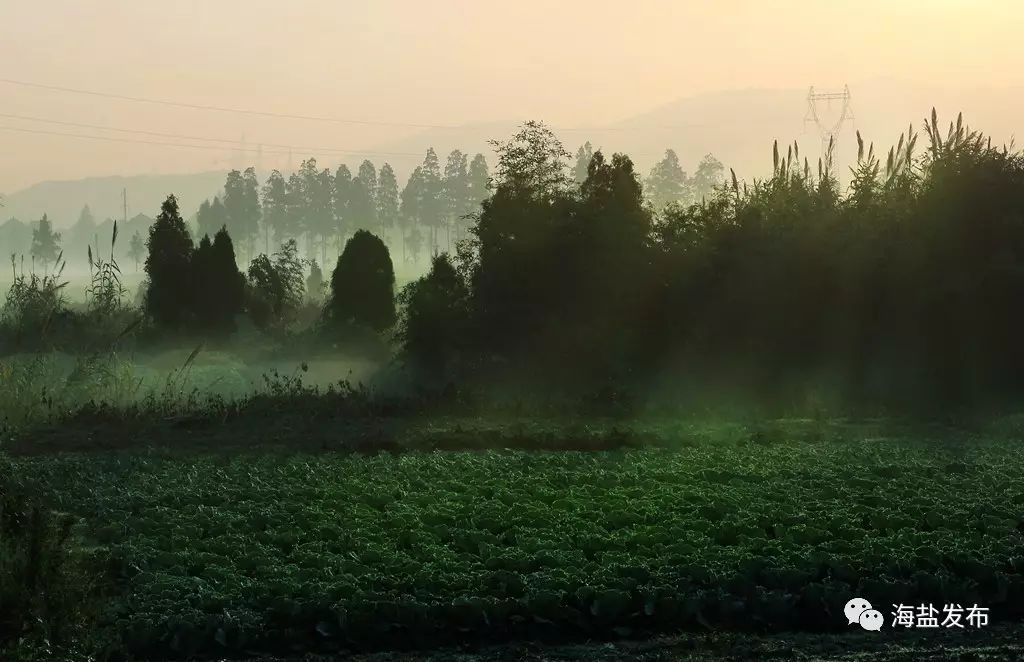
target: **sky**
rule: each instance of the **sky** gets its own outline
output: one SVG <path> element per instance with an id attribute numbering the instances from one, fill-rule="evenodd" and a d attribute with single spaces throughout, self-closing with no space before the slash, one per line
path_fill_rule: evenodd
<path id="1" fill-rule="evenodd" d="M 1024 53 L 1019 48 L 1024 6 L 1019 0 L 635 0 L 631 2 L 592 0 L 518 0 L 514 2 L 446 0 L 244 0 L 112 0 L 25 2 L 0 2 L 0 79 L 183 103 L 395 125 L 323 122 L 183 108 L 0 83 L 0 192 L 12 192 L 39 181 L 89 176 L 203 171 L 239 166 L 228 141 L 331 149 L 371 151 L 422 129 L 412 125 L 456 125 L 541 119 L 556 126 L 587 127 L 622 121 L 683 97 L 746 88 L 832 88 L 882 76 L 951 89 L 1024 86 Z M 202 144 L 200 148 L 94 140 L 39 132 L 105 136 L 124 140 Z M 289 149 L 264 147 L 263 166 L 287 168 Z M 397 153 L 370 157 L 405 168 L 420 156 Z M 221 140 L 195 141 L 137 133 L 103 131 L 97 126 Z M 330 158 L 357 163 L 366 155 L 346 157 L 335 151 Z M 292 149 L 294 166 L 306 155 Z"/>

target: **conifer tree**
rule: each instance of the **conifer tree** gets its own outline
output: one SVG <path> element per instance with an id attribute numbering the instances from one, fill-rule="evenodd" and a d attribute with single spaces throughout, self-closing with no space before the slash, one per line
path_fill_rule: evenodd
<path id="1" fill-rule="evenodd" d="M 389 231 L 396 225 L 399 212 L 399 198 L 397 180 L 393 170 L 389 163 L 385 163 L 380 170 L 377 189 L 377 218 L 381 228 L 382 237 L 387 238 Z"/>
<path id="2" fill-rule="evenodd" d="M 180 330 L 191 320 L 194 307 L 194 281 L 192 277 L 192 267 L 193 241 L 180 214 L 177 199 L 171 194 L 162 205 L 160 213 L 149 230 L 148 247 L 145 269 L 148 279 L 144 308 L 145 312 L 157 326 L 169 330 Z"/>
<path id="3" fill-rule="evenodd" d="M 588 141 L 578 149 L 576 156 L 576 161 L 574 169 L 574 177 L 577 184 L 581 184 L 586 180 L 591 159 L 593 155 L 592 144 Z"/>
<path id="4" fill-rule="evenodd" d="M 56 262 L 61 252 L 60 247 L 61 235 L 53 230 L 52 223 L 45 212 L 37 225 L 32 231 L 31 255 L 43 263 L 44 271 L 48 271 L 49 265 Z"/>

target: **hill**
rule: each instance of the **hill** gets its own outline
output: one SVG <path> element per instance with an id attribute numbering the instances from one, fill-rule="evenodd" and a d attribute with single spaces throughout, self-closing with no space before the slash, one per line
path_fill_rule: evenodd
<path id="1" fill-rule="evenodd" d="M 48 214 L 58 231 L 66 229 L 75 223 L 83 206 L 88 204 L 98 222 L 106 218 L 123 218 L 122 190 L 127 190 L 128 217 L 141 213 L 154 218 L 159 211 L 160 205 L 169 193 L 177 195 L 184 216 L 191 217 L 203 200 L 216 194 L 223 187 L 226 171 L 213 171 L 197 173 L 183 174 L 95 177 L 78 180 L 41 182 L 4 197 L 3 219 L 15 217 L 25 222 L 37 220 L 44 213 Z"/>

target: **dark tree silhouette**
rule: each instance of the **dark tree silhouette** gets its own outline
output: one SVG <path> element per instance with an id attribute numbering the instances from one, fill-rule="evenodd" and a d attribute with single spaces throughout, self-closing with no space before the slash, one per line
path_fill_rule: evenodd
<path id="1" fill-rule="evenodd" d="M 244 310 L 246 278 L 238 271 L 232 240 L 223 226 L 217 233 L 212 243 L 208 235 L 204 235 L 193 257 L 193 273 L 196 283 L 195 314 L 199 327 L 211 336 L 218 337 L 226 336 L 235 330 L 235 316 Z"/>
<path id="2" fill-rule="evenodd" d="M 192 239 L 180 214 L 176 197 L 170 194 L 162 205 L 161 211 L 149 231 L 147 256 L 145 266 L 148 282 L 144 306 L 146 314 L 158 327 L 168 330 L 181 330 L 191 321 L 194 301 L 194 280 L 192 276 L 192 254 L 194 249 Z"/>
<path id="3" fill-rule="evenodd" d="M 359 230 L 348 240 L 331 277 L 329 299 L 325 308 L 325 320 L 334 330 L 343 332 L 354 328 L 363 327 L 379 332 L 392 327 L 396 320 L 394 293 L 395 276 L 387 247 L 380 238 L 364 230 Z"/>
<path id="4" fill-rule="evenodd" d="M 486 159 L 483 154 L 477 153 L 469 164 L 467 205 L 464 214 L 479 213 L 481 202 L 489 196 L 490 176 Z"/>
<path id="5" fill-rule="evenodd" d="M 287 328 L 293 321 L 302 303 L 304 292 L 304 274 L 298 254 L 297 242 L 293 239 L 288 239 L 272 259 L 264 254 L 257 256 L 250 264 L 248 271 L 249 292 L 247 299 L 247 306 L 250 316 L 259 328 L 270 331 L 279 331 Z"/>
<path id="6" fill-rule="evenodd" d="M 402 356 L 406 363 L 419 373 L 421 379 L 443 379 L 451 375 L 464 351 L 470 324 L 468 288 L 464 280 L 454 267 L 448 255 L 443 253 L 433 258 L 429 273 L 403 288 L 400 297 L 403 311 L 397 334 L 402 344 Z"/>

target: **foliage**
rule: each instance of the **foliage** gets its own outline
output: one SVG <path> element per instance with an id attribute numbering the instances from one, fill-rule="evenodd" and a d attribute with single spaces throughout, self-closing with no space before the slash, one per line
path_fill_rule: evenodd
<path id="1" fill-rule="evenodd" d="M 151 454 L 85 457 L 70 455 L 18 460 L 17 471 L 44 479 L 58 508 L 85 519 L 92 543 L 106 545 L 127 569 L 125 595 L 112 604 L 111 627 L 124 634 L 125 652 L 132 656 L 226 657 L 392 647 L 397 637 L 410 646 L 541 638 L 610 638 L 684 629 L 846 631 L 842 605 L 854 594 L 878 604 L 978 603 L 1009 621 L 1024 616 L 1019 476 L 1024 460 L 1018 446 L 989 439 L 967 452 L 896 435 L 857 441 L 817 437 L 808 426 L 754 429 L 733 425 L 715 431 L 681 426 L 665 433 L 689 442 L 674 450 L 539 453 L 469 452 L 360 455 L 316 454 L 169 457 Z M 941 473 L 947 485 L 939 504 L 934 479 Z M 792 433 L 809 434 L 806 441 L 793 441 Z"/>
<path id="2" fill-rule="evenodd" d="M 64 268 L 63 261 L 59 255 L 54 273 L 40 276 L 33 270 L 26 274 L 22 257 L 19 271 L 16 257 L 11 255 L 12 283 L 6 295 L 2 312 L 3 325 L 15 344 L 22 340 L 34 339 L 41 340 L 47 337 L 55 321 L 67 311 L 67 303 L 64 291 L 68 282 L 61 280 Z"/>
<path id="3" fill-rule="evenodd" d="M 308 300 L 317 303 L 321 302 L 324 297 L 325 282 L 321 268 L 315 260 L 309 262 L 310 273 L 306 280 L 306 295 Z"/>
<path id="4" fill-rule="evenodd" d="M 647 195 L 656 209 L 661 209 L 671 203 L 682 203 L 689 202 L 690 192 L 690 185 L 686 174 L 680 166 L 678 157 L 674 150 L 667 149 L 664 158 L 655 165 L 645 184 Z"/>
<path id="5" fill-rule="evenodd" d="M 591 160 L 593 156 L 593 149 L 591 143 L 588 141 L 577 150 L 576 156 L 576 160 L 574 168 L 574 179 L 577 184 L 581 184 L 586 180 Z"/>
<path id="6" fill-rule="evenodd" d="M 191 266 L 194 249 L 192 239 L 179 212 L 177 199 L 171 194 L 162 205 L 161 212 L 149 230 L 148 253 L 145 264 L 148 283 L 144 307 L 146 313 L 158 328 L 171 331 L 181 331 L 192 319 L 196 283 L 193 277 Z"/>
<path id="7" fill-rule="evenodd" d="M 396 337 L 402 342 L 403 360 L 415 370 L 421 380 L 442 379 L 450 375 L 465 342 L 469 320 L 468 288 L 463 278 L 456 270 L 447 254 L 442 253 L 434 258 L 429 273 L 405 287 L 399 297 L 403 309 Z"/>
<path id="8" fill-rule="evenodd" d="M 377 217 L 380 224 L 383 237 L 397 223 L 399 212 L 399 197 L 397 180 L 393 168 L 386 162 L 380 171 L 376 193 Z"/>
<path id="9" fill-rule="evenodd" d="M 280 250 L 273 255 L 273 260 L 265 255 L 259 255 L 251 262 L 248 272 L 249 288 L 247 309 L 255 324 L 262 329 L 276 331 L 287 329 L 294 319 L 302 303 L 304 295 L 304 273 L 295 240 L 291 239 L 281 245 Z"/>
<path id="10" fill-rule="evenodd" d="M 146 253 L 145 244 L 139 231 L 135 231 L 131 237 L 128 256 L 135 262 L 135 268 L 138 272 L 139 261 L 143 259 Z"/>
<path id="11" fill-rule="evenodd" d="M 118 233 L 116 220 L 113 225 L 110 247 L 109 259 L 104 260 L 100 254 L 98 245 L 95 255 L 90 245 L 87 250 L 91 277 L 89 286 L 86 291 L 90 312 L 101 317 L 108 317 L 117 313 L 122 309 L 123 303 L 122 299 L 127 292 L 121 282 L 121 271 L 114 256 Z"/>
<path id="12" fill-rule="evenodd" d="M 569 154 L 551 130 L 541 122 L 527 121 L 509 141 L 490 141 L 499 158 L 495 175 L 496 185 L 516 192 L 550 200 L 569 189 L 571 181 L 566 171 L 566 160 Z"/>
<path id="13" fill-rule="evenodd" d="M 233 244 L 226 228 L 222 227 L 216 234 L 212 243 L 205 234 L 192 258 L 192 275 L 201 286 L 197 289 L 195 300 L 196 321 L 204 331 L 214 336 L 226 336 L 235 330 L 235 316 L 245 309 L 245 278 L 238 270 Z"/>
<path id="14" fill-rule="evenodd" d="M 101 567 L 93 567 L 77 545 L 73 531 L 74 518 L 68 514 L 51 512 L 39 497 L 31 483 L 22 476 L 11 460 L 0 453 L 0 655 L 9 660 L 31 660 L 58 659 L 66 655 L 72 656 L 96 618 L 98 593 L 96 574 L 102 573 Z"/>
<path id="15" fill-rule="evenodd" d="M 395 276 L 390 256 L 386 246 L 380 238 L 364 230 L 358 230 L 347 242 L 331 276 L 329 298 L 324 311 L 325 321 L 336 333 L 360 327 L 380 332 L 392 327 L 396 320 L 394 297 Z"/>
<path id="16" fill-rule="evenodd" d="M 44 266 L 44 271 L 48 270 L 50 264 L 59 263 L 61 254 L 60 245 L 61 235 L 53 230 L 52 222 L 45 213 L 32 230 L 32 242 L 30 251 L 32 256 L 40 260 Z"/>

